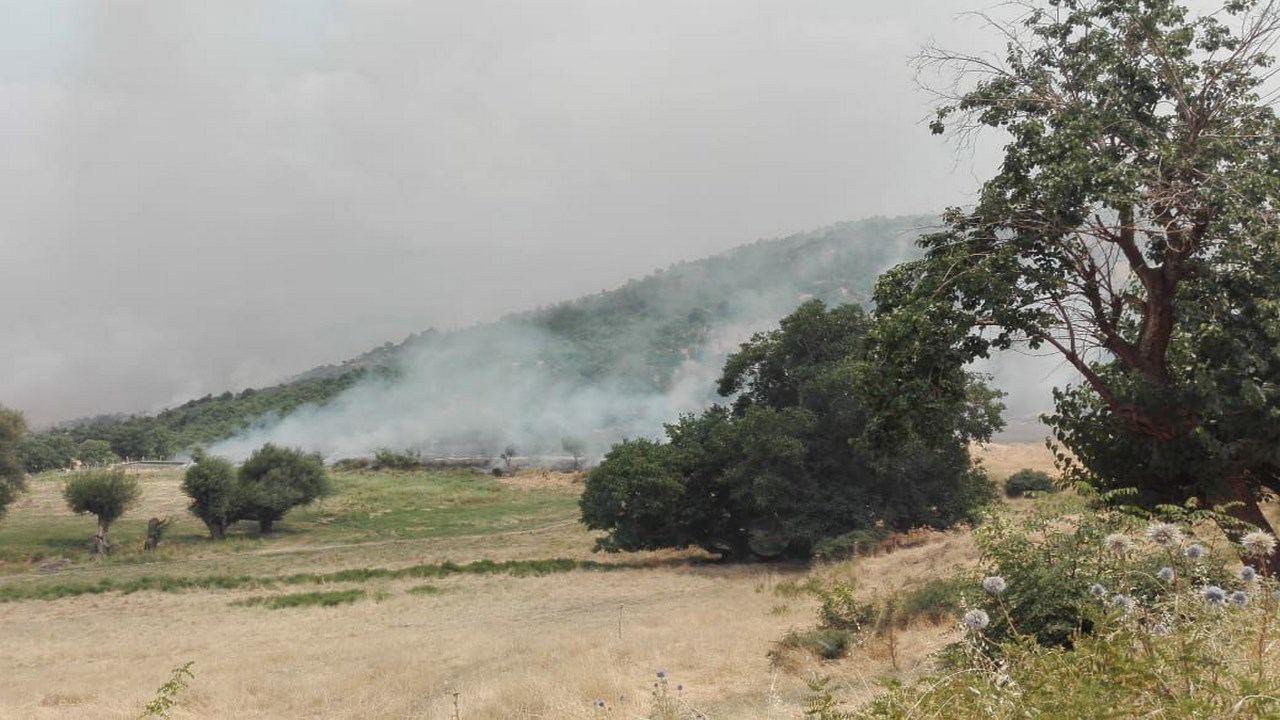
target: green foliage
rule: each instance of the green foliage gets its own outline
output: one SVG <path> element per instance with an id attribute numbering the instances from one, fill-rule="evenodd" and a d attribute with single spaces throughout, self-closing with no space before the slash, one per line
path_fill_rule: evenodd
<path id="1" fill-rule="evenodd" d="M 91 467 L 111 464 L 120 460 L 119 456 L 112 450 L 110 443 L 104 440 L 88 439 L 77 445 L 76 456 L 83 464 Z"/>
<path id="2" fill-rule="evenodd" d="M 818 687 L 814 705 L 827 705 L 827 719 L 948 717 L 962 720 L 1027 718 L 1167 717 L 1171 718 L 1280 717 L 1280 665 L 1274 657 L 1280 626 L 1280 599 L 1274 578 L 1222 580 L 1224 589 L 1205 590 L 1210 582 L 1182 564 L 1169 580 L 1148 576 L 1144 563 L 1147 554 L 1164 555 L 1163 561 L 1173 563 L 1183 554 L 1179 542 L 1166 546 L 1132 538 L 1137 551 L 1118 555 L 1104 542 L 1095 550 L 1111 559 L 1089 564 L 1110 576 L 1110 596 L 1081 598 L 1072 612 L 1078 629 L 1065 642 L 1044 644 L 1034 635 L 1045 627 L 1020 625 L 994 632 L 977 622 L 951 654 L 954 666 L 907 686 L 896 686 L 861 711 L 847 712 L 834 707 L 829 691 Z M 1005 602 L 997 595 L 992 608 L 1002 616 Z M 1012 592 L 1025 577 L 1009 583 Z M 1032 586 L 1026 594 L 1043 590 Z M 1020 623 L 1031 618 L 1014 617 Z"/>
<path id="3" fill-rule="evenodd" d="M 63 495 L 69 509 L 78 514 L 90 514 L 95 515 L 103 532 L 137 502 L 141 495 L 141 488 L 136 477 L 130 476 L 122 470 L 88 470 L 73 474 L 64 484 Z"/>
<path id="4" fill-rule="evenodd" d="M 370 467 L 376 470 L 399 470 L 404 471 L 421 469 L 424 465 L 420 454 L 412 451 L 394 451 L 386 448 L 382 448 L 375 451 Z"/>
<path id="5" fill-rule="evenodd" d="M 282 609 L 304 607 L 331 607 L 352 603 L 366 596 L 366 591 L 357 589 L 332 591 L 315 591 L 249 598 L 235 601 L 231 604 L 237 606 L 261 606 L 271 609 Z"/>
<path id="6" fill-rule="evenodd" d="M 78 453 L 75 441 L 70 435 L 63 433 L 41 433 L 28 435 L 20 442 L 17 452 L 20 462 L 25 472 L 33 474 L 50 470 L 69 468 Z"/>
<path id="7" fill-rule="evenodd" d="M 517 577 L 533 577 L 575 571 L 625 571 L 629 566 L 560 558 L 547 559 L 497 561 L 480 560 L 460 565 L 449 561 L 437 564 L 422 564 L 398 568 L 354 568 L 325 573 L 298 573 L 280 576 L 221 575 L 192 576 L 144 575 L 118 580 L 108 577 L 95 581 L 60 580 L 55 582 L 0 585 L 0 603 L 32 600 L 51 600 L 69 597 L 115 593 L 127 594 L 148 591 L 174 593 L 205 589 L 267 588 L 296 585 L 316 585 L 425 578 L 442 578 L 454 575 L 507 575 Z"/>
<path id="8" fill-rule="evenodd" d="M 268 443 L 251 454 L 241 467 L 238 476 L 238 490 L 235 502 L 237 517 L 258 521 L 263 535 L 272 532 L 274 522 L 280 519 L 292 508 L 308 504 L 329 494 L 331 490 L 321 457 L 317 454 L 308 454 L 299 449 L 281 447 Z"/>
<path id="9" fill-rule="evenodd" d="M 835 660 L 846 656 L 856 641 L 854 632 L 843 628 L 817 628 L 805 630 L 790 630 L 778 644 L 781 648 L 802 650 L 822 659 Z"/>
<path id="10" fill-rule="evenodd" d="M 25 423 L 21 414 L 0 406 L 0 517 L 2 517 L 9 506 L 25 488 L 25 478 L 20 456 L 20 446 L 26 431 Z"/>
<path id="11" fill-rule="evenodd" d="M 1083 377 L 1080 385 L 1059 391 L 1050 423 L 1063 446 L 1068 481 L 1089 480 L 1108 488 L 1137 487 L 1146 505 L 1196 496 L 1215 502 L 1242 501 L 1236 513 L 1253 523 L 1267 524 L 1255 503 L 1280 485 L 1280 240 L 1280 120 L 1272 103 L 1273 50 L 1280 35 L 1280 10 L 1269 0 L 1225 0 L 1194 14 L 1182 0 L 1056 0 L 1026 4 L 1015 21 L 997 23 L 1007 54 L 1001 59 L 925 51 L 924 64 L 939 63 L 963 81 L 939 110 L 934 132 L 950 127 L 966 135 L 987 127 L 1007 138 L 998 172 L 985 183 L 973 208 L 948 210 L 945 230 L 921 239 L 927 257 L 895 271 L 878 292 L 882 307 L 912 307 L 936 323 L 964 328 L 951 346 L 967 360 L 1019 344 L 1056 351 Z"/>
<path id="12" fill-rule="evenodd" d="M 1042 494 L 1055 493 L 1058 489 L 1049 473 L 1042 471 L 1025 468 L 1014 473 L 1006 479 L 1004 488 L 1006 496 L 1013 498 L 1022 497 L 1031 492 Z"/>
<path id="13" fill-rule="evenodd" d="M 856 530 L 830 538 L 825 538 L 814 545 L 814 559 L 826 561 L 835 561 L 849 559 L 868 552 L 875 548 L 891 534 L 891 530 L 882 526 L 874 526 Z"/>
<path id="14" fill-rule="evenodd" d="M 228 461 L 199 452 L 195 463 L 185 471 L 182 483 L 182 490 L 191 500 L 188 510 L 203 522 L 214 539 L 223 539 L 228 527 L 239 518 L 241 510 L 238 480 L 235 467 Z"/>
<path id="15" fill-rule="evenodd" d="M 189 682 L 195 678 L 191 668 L 195 661 L 189 661 L 173 669 L 169 679 L 157 689 L 155 696 L 145 705 L 143 711 L 137 720 L 146 720 L 150 718 L 165 720 L 171 717 L 169 712 L 177 703 L 177 697 L 189 687 Z"/>
<path id="16" fill-rule="evenodd" d="M 1172 567 L 1180 579 L 1198 585 L 1227 584 L 1230 578 L 1223 569 L 1226 557 L 1193 561 L 1184 555 L 1181 547 L 1163 547 L 1137 540 L 1124 553 L 1108 548 L 1107 538 L 1136 536 L 1145 522 L 1133 514 L 1109 507 L 1115 497 L 1086 495 L 1085 509 L 1064 519 L 1053 507 L 1038 508 L 1032 515 L 1016 523 L 1001 515 L 984 524 L 974 532 L 989 574 L 1002 577 L 1009 587 L 1001 596 L 976 596 L 992 620 L 986 636 L 1000 642 L 1019 633 L 1044 645 L 1068 646 L 1078 634 L 1092 632 L 1093 616 L 1081 610 L 1097 603 L 1090 590 L 1096 584 L 1105 589 L 1105 598 L 1120 594 L 1144 598 L 1161 598 L 1171 587 L 1155 579 L 1158 571 L 1163 567 Z M 1181 522 L 1205 521 L 1213 515 L 1196 509 L 1193 502 L 1189 508 L 1167 508 L 1165 512 Z"/>
<path id="17" fill-rule="evenodd" d="M 615 446 L 589 475 L 581 503 L 585 524 L 608 533 L 599 546 L 609 551 L 695 546 L 726 556 L 809 556 L 822 541 L 873 528 L 943 527 L 970 518 L 994 493 L 984 475 L 970 464 L 967 441 L 989 435 L 999 418 L 990 393 L 973 389 L 974 380 L 957 363 L 944 370 L 933 368 L 915 387 L 929 399 L 903 405 L 881 389 L 889 371 L 879 363 L 883 330 L 855 305 L 828 308 L 813 300 L 782 320 L 779 330 L 757 335 L 727 360 L 718 388 L 723 395 L 737 394 L 732 408 L 716 406 L 667 426 L 667 444 L 635 439 Z"/>

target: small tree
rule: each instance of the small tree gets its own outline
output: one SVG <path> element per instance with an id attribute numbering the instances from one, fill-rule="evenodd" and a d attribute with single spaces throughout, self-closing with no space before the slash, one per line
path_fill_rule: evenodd
<path id="1" fill-rule="evenodd" d="M 330 493 L 330 487 L 321 457 L 317 454 L 309 454 L 295 448 L 284 448 L 268 443 L 253 453 L 240 469 L 238 507 L 237 517 L 258 521 L 262 536 L 273 532 L 275 522 L 281 518 L 292 508 L 308 504 Z"/>
<path id="2" fill-rule="evenodd" d="M 118 461 L 119 457 L 112 450 L 109 442 L 97 439 L 89 439 L 80 443 L 77 449 L 77 457 L 86 466 L 98 466 L 107 465 Z"/>
<path id="3" fill-rule="evenodd" d="M 0 517 L 4 514 L 8 507 L 25 488 L 24 474 L 18 455 L 19 444 L 26 430 L 24 419 L 20 413 L 0 407 Z"/>
<path id="4" fill-rule="evenodd" d="M 226 460 L 196 452 L 196 462 L 185 473 L 182 484 L 182 490 L 191 500 L 188 510 L 204 522 L 212 538 L 217 540 L 224 539 L 227 527 L 236 520 L 237 513 L 236 500 L 237 490 L 236 471 L 233 465 Z"/>
<path id="5" fill-rule="evenodd" d="M 513 461 L 517 454 L 517 450 L 512 444 L 505 447 L 500 456 L 503 459 L 505 467 L 507 471 L 511 471 Z"/>
<path id="6" fill-rule="evenodd" d="M 567 437 L 562 440 L 562 450 L 573 458 L 573 469 L 576 471 L 581 469 L 581 459 L 585 452 L 585 444 L 581 439 L 573 437 Z"/>
<path id="7" fill-rule="evenodd" d="M 63 494 L 69 508 L 77 514 L 91 514 L 97 517 L 98 529 L 92 540 L 91 549 L 94 555 L 106 554 L 111 549 L 106 537 L 110 525 L 136 503 L 142 493 L 137 478 L 127 475 L 122 469 L 111 470 L 94 470 L 77 473 L 65 484 Z"/>

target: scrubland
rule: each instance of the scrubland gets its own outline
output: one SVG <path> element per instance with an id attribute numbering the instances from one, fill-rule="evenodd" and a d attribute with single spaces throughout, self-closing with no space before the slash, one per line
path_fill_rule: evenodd
<path id="1" fill-rule="evenodd" d="M 889 554 L 826 565 L 757 564 L 721 565 L 697 553 L 592 554 L 593 537 L 576 523 L 576 478 L 535 472 L 500 481 L 478 473 L 338 473 L 336 496 L 288 516 L 270 540 L 240 530 L 222 544 L 206 541 L 200 524 L 185 514 L 176 471 L 146 474 L 142 504 L 111 531 L 119 551 L 106 561 L 91 564 L 84 547 L 93 523 L 61 509 L 58 475 L 40 476 L 0 526 L 4 562 L 0 593 L 0 632 L 7 650 L 0 658 L 0 718 L 133 718 L 174 667 L 193 660 L 194 678 L 171 713 L 173 718 L 452 718 L 483 718 L 646 717 L 657 671 L 664 671 L 684 704 L 714 718 L 798 718 L 812 677 L 835 674 L 846 681 L 848 699 L 870 698 L 884 677 L 908 679 L 929 669 L 928 655 L 954 638 L 954 623 L 918 623 L 897 634 L 892 655 L 880 643 L 868 643 L 841 660 L 824 662 L 800 653 L 772 653 L 788 630 L 813 625 L 815 602 L 802 588 L 815 579 L 848 578 L 869 595 L 933 579 L 976 562 L 976 550 L 965 531 L 920 534 Z M 992 447 L 985 451 L 996 477 L 1019 467 L 1047 465 L 1047 454 L 1035 447 Z M 138 550 L 146 518 L 165 514 L 178 520 L 157 554 Z M 147 587 L 133 592 L 81 592 L 106 577 L 119 586 Z M 241 578 L 224 588 L 183 584 L 191 579 Z M 66 594 L 58 599 L 22 599 L 35 588 Z M 362 572 L 431 566 L 417 573 Z M 342 570 L 341 580 L 313 578 Z M 466 566 L 483 559 L 500 565 Z"/>

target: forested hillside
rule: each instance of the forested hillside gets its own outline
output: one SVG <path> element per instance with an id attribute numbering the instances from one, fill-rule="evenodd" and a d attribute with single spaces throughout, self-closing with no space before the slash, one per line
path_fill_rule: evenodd
<path id="1" fill-rule="evenodd" d="M 915 237 L 935 219 L 919 216 L 848 222 L 779 239 L 758 241 L 705 259 L 680 263 L 609 291 L 506 317 L 494 323 L 451 332 L 424 331 L 396 344 L 389 343 L 342 364 L 317 367 L 274 387 L 203 397 L 150 416 L 107 416 L 67 424 L 27 438 L 23 455 L 28 472 L 67 465 L 85 441 L 105 440 L 120 457 L 158 457 L 230 437 L 262 421 L 285 416 L 302 406 L 324 404 L 372 372 L 393 383 L 402 360 L 429 351 L 535 332 L 540 339 L 535 353 L 515 360 L 500 342 L 494 343 L 494 362 L 529 362 L 570 383 L 663 390 L 680 364 L 714 338 L 716 330 L 737 323 L 774 321 L 806 299 L 817 298 L 831 303 L 864 301 L 878 272 L 911 254 Z"/>

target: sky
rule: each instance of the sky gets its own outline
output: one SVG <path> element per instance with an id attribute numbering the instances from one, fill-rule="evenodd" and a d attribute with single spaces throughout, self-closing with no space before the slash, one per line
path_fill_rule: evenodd
<path id="1" fill-rule="evenodd" d="M 916 85 L 909 57 L 930 40 L 969 51 L 999 44 L 963 13 L 974 0 L 916 0 L 906 3 L 854 0 L 592 0 L 413 2 L 40 2 L 0 0 L 0 360 L 0 404 L 22 409 L 33 426 L 99 413 L 153 410 L 212 392 L 262 385 L 430 327 L 453 328 L 618 285 L 674 261 L 698 258 L 739 244 L 866 216 L 933 212 L 968 201 L 994 162 L 996 144 L 961 153 L 923 125 L 932 99 Z"/>

